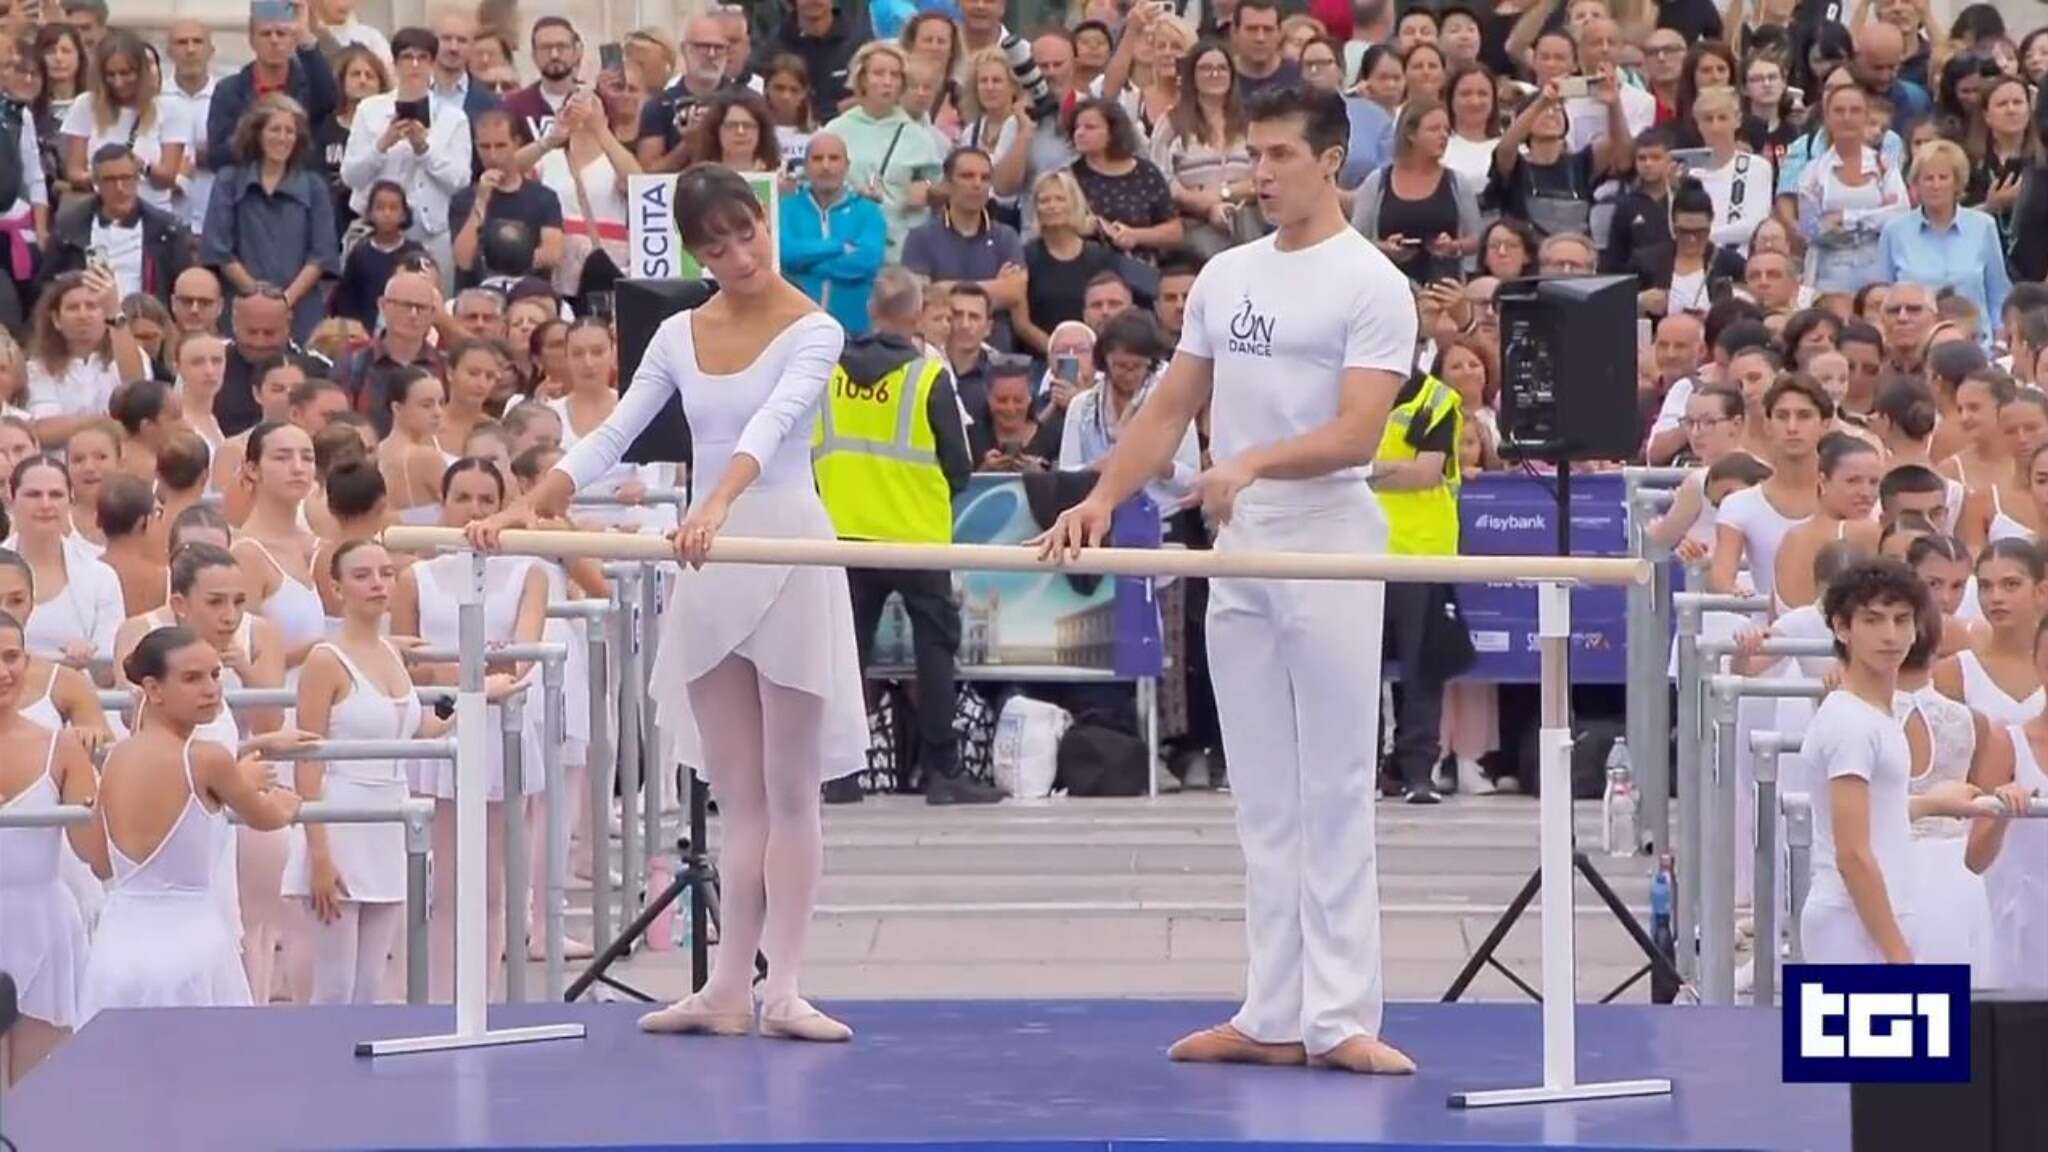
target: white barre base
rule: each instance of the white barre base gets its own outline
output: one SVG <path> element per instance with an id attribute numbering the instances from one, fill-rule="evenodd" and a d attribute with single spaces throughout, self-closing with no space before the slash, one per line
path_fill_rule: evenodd
<path id="1" fill-rule="evenodd" d="M 1448 1101 L 1450 1108 L 1473 1109 L 1490 1107 L 1666 1095 L 1672 1093 L 1672 1082 L 1665 1079 L 1644 1079 L 1553 1087 L 1541 1086 L 1452 1093 Z"/>
<path id="2" fill-rule="evenodd" d="M 585 1038 L 586 1030 L 583 1024 L 569 1023 L 484 1031 L 471 1035 L 452 1034 L 357 1042 L 354 1054 L 359 1057 L 372 1057 L 502 1046 L 548 1041 Z"/>

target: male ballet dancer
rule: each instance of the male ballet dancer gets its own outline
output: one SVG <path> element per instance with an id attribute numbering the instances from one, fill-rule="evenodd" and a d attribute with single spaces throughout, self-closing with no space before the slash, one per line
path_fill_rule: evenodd
<path id="1" fill-rule="evenodd" d="M 1258 202 L 1275 233 L 1209 260 L 1189 293 L 1181 342 L 1166 374 L 1107 458 L 1091 495 L 1059 518 L 1038 542 L 1046 556 L 1071 556 L 1107 540 L 1112 511 L 1167 465 L 1190 420 L 1210 404 L 1214 463 L 1197 481 L 1204 513 L 1220 529 L 1216 549 L 1383 553 L 1388 529 L 1367 480 L 1388 411 L 1414 363 L 1417 328 L 1415 303 L 1405 276 L 1346 221 L 1334 179 L 1344 160 L 1350 127 L 1342 96 L 1288 86 L 1259 94 L 1247 112 Z M 1218 579 L 1211 583 L 1207 642 L 1247 872 L 1248 978 L 1244 1006 L 1230 1021 L 1183 1038 L 1168 1051 L 1175 1060 L 1330 1066 L 1361 1073 L 1411 1073 L 1413 1061 L 1380 1039 L 1383 993 L 1374 814 L 1384 588 L 1379 582 Z"/>

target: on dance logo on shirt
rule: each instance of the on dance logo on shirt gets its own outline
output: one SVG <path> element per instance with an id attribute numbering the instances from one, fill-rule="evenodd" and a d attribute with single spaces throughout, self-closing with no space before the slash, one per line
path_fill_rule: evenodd
<path id="1" fill-rule="evenodd" d="M 1833 1083 L 1961 1083 L 1970 1081 L 1970 968 L 1966 965 L 1794 965 L 1784 969 L 1783 1077 L 1786 1082 Z"/>
<path id="2" fill-rule="evenodd" d="M 1272 357 L 1275 318 L 1257 313 L 1247 293 L 1239 309 L 1232 317 L 1229 326 L 1229 350 L 1234 354 L 1248 355 L 1268 358 Z"/>

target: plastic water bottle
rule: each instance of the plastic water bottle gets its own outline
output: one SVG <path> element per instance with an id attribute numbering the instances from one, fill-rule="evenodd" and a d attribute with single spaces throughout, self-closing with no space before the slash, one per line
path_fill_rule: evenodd
<path id="1" fill-rule="evenodd" d="M 1660 857 L 1657 869 L 1653 876 L 1650 894 L 1652 942 L 1660 956 L 1675 966 L 1676 942 L 1673 912 L 1674 868 L 1672 855 L 1666 853 Z M 1653 969 L 1651 985 L 1653 1003 L 1667 1004 L 1675 1001 L 1679 990 L 1676 984 L 1660 969 Z"/>
<path id="2" fill-rule="evenodd" d="M 1635 854 L 1635 828 L 1636 806 L 1627 748 L 1624 740 L 1616 739 L 1607 759 L 1606 782 L 1602 804 L 1604 849 L 1609 856 L 1629 856 Z"/>

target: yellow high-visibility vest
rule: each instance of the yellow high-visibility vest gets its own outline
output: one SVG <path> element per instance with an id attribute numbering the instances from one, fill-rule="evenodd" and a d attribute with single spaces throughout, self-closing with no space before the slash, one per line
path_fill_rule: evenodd
<path id="1" fill-rule="evenodd" d="M 1409 431 L 1419 420 L 1423 429 L 1432 429 L 1445 419 L 1452 421 L 1452 450 L 1445 455 L 1443 482 L 1426 489 L 1375 492 L 1389 524 L 1389 553 L 1413 555 L 1450 555 L 1458 552 L 1459 536 L 1458 492 L 1461 480 L 1457 446 L 1462 430 L 1462 412 L 1458 392 L 1429 375 L 1415 395 L 1389 413 L 1375 459 L 1392 462 L 1416 459 L 1418 452 L 1409 441 Z"/>
<path id="2" fill-rule="evenodd" d="M 812 439 L 814 472 L 822 498 L 840 538 L 921 543 L 951 543 L 953 521 L 950 489 L 938 460 L 936 440 L 926 415 L 930 396 L 944 368 L 939 360 L 918 357 L 870 384 L 857 384 L 842 367 L 835 369 Z"/>

